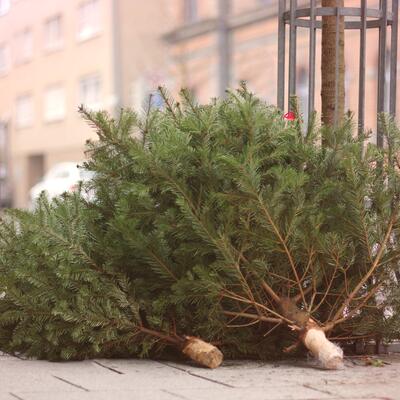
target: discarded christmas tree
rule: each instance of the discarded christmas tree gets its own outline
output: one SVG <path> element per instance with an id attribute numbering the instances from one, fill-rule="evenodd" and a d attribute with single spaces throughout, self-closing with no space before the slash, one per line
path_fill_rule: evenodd
<path id="1" fill-rule="evenodd" d="M 312 129 L 304 136 L 298 120 L 287 125 L 278 111 L 265 105 L 243 88 L 222 101 L 206 106 L 197 106 L 184 90 L 182 104 L 176 104 L 162 91 L 166 105 L 164 112 L 156 111 L 148 115 L 144 122 L 137 121 L 135 115 L 127 112 L 121 121 L 131 120 L 126 126 L 110 123 L 103 114 L 85 114 L 99 131 L 101 141 L 90 147 L 95 159 L 87 165 L 98 173 L 96 188 L 100 188 L 106 211 L 115 203 L 115 193 L 122 188 L 136 192 L 140 186 L 148 208 L 137 215 L 137 198 L 119 197 L 125 208 L 120 208 L 121 244 L 129 240 L 130 216 L 145 215 L 150 228 L 145 237 L 152 238 L 157 259 L 175 267 L 176 273 L 174 287 L 178 305 L 196 304 L 198 320 L 191 320 L 194 327 L 200 319 L 201 332 L 208 339 L 218 335 L 230 335 L 229 325 L 253 325 L 261 339 L 266 332 L 286 325 L 298 332 L 298 338 L 330 369 L 341 365 L 342 351 L 325 338 L 326 332 L 346 341 L 356 337 L 383 335 L 387 318 L 382 315 L 386 303 L 377 304 L 377 294 L 389 292 L 390 278 L 396 271 L 398 259 L 397 245 L 399 180 L 395 156 L 398 151 L 398 130 L 390 120 L 383 119 L 388 145 L 382 150 L 369 143 L 367 138 L 354 138 L 350 119 L 337 129 Z M 241 351 L 249 352 L 250 342 L 242 338 Z M 135 252 L 147 252 L 150 247 L 134 245 Z M 152 257 L 150 264 L 162 271 L 162 265 Z M 132 139 L 132 133 L 141 131 L 142 140 Z"/>
<path id="2" fill-rule="evenodd" d="M 339 368 L 343 353 L 332 341 L 366 337 L 395 338 L 400 336 L 394 284 L 399 262 L 398 237 L 399 182 L 397 158 L 400 134 L 390 119 L 381 119 L 388 144 L 383 150 L 367 142 L 367 138 L 354 138 L 350 119 L 338 128 L 311 129 L 303 135 L 300 118 L 292 122 L 285 122 L 280 111 L 266 105 L 243 88 L 223 99 L 201 107 L 183 90 L 181 104 L 175 103 L 161 90 L 165 103 L 164 111 L 149 109 L 143 119 L 127 109 L 115 121 L 105 113 L 81 112 L 97 132 L 100 140 L 88 144 L 88 168 L 96 173 L 92 183 L 96 199 L 85 204 L 84 215 L 88 232 L 79 242 L 90 248 L 90 254 L 102 268 L 130 283 L 125 296 L 141 300 L 130 301 L 140 312 L 126 318 L 135 324 L 170 336 L 178 331 L 180 336 L 188 333 L 218 345 L 227 356 L 273 357 L 275 348 L 288 351 L 302 343 L 328 368 Z M 31 237 L 20 238 L 21 256 L 16 265 L 23 270 L 25 258 L 29 261 Z M 2 330 L 0 341 L 2 348 L 9 348 L 10 330 L 8 325 Z M 1 289 L 8 296 L 12 273 L 3 278 Z M 6 239 L 5 235 L 1 245 L 11 254 L 18 252 Z M 127 346 L 114 346 L 107 355 L 123 354 Z M 12 256 L 3 263 L 3 270 L 13 270 Z M 49 243 L 43 245 L 41 258 L 47 259 Z M 144 346 L 143 337 L 138 334 L 135 338 L 137 346 Z M 81 216 L 62 225 L 71 228 Z M 30 295 L 31 287 L 23 291 L 26 298 Z M 116 282 L 113 274 L 106 282 Z M 37 278 L 44 272 L 37 268 Z"/>

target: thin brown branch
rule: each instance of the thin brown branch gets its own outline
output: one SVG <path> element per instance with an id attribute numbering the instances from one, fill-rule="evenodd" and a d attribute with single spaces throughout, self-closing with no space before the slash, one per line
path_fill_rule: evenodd
<path id="1" fill-rule="evenodd" d="M 226 327 L 229 328 L 240 328 L 252 326 L 257 324 L 261 321 L 258 321 L 257 320 L 244 324 L 237 324 L 235 325 L 231 324 L 227 324 Z"/>
<path id="2" fill-rule="evenodd" d="M 309 255 L 306 267 L 302 276 L 300 280 L 302 282 L 304 282 L 305 279 L 309 269 L 311 268 L 313 256 L 314 256 L 314 251 L 312 247 L 311 248 L 309 252 L 308 251 Z"/>
<path id="3" fill-rule="evenodd" d="M 293 273 L 305 307 L 307 304 L 304 293 L 299 276 L 297 272 L 297 269 L 290 251 L 287 245 L 278 228 L 273 220 L 271 215 L 268 210 L 265 206 L 259 194 L 257 192 L 256 196 L 260 206 L 269 223 L 272 227 L 275 234 L 279 240 L 286 254 Z"/>
<path id="4" fill-rule="evenodd" d="M 335 265 L 333 273 L 331 274 L 331 278 L 329 283 L 322 298 L 318 304 L 312 309 L 311 313 L 315 313 L 320 307 L 324 302 L 326 298 L 329 293 L 339 267 L 340 266 L 339 261 L 339 257 L 337 256 L 335 260 Z"/>
<path id="5" fill-rule="evenodd" d="M 344 296 L 345 290 L 344 288 L 338 296 L 337 294 L 337 297 L 333 305 L 330 305 L 330 312 L 328 317 L 326 321 L 325 321 L 326 323 L 331 320 L 333 314 L 337 306 L 342 302 L 344 302 L 344 300 L 346 297 Z"/>
<path id="6" fill-rule="evenodd" d="M 154 330 L 142 326 L 138 328 L 141 332 L 157 338 L 164 341 L 172 344 L 179 347 L 184 343 L 184 339 L 170 336 Z"/>
<path id="7" fill-rule="evenodd" d="M 381 282 L 377 285 L 366 294 L 361 302 L 353 309 L 346 315 L 341 318 L 332 321 L 331 323 L 327 324 L 327 328 L 328 326 L 330 331 L 334 326 L 343 322 L 353 317 L 359 310 L 365 306 L 369 299 L 376 294 L 376 293 L 381 287 L 383 283 Z"/>
<path id="8" fill-rule="evenodd" d="M 285 353 L 290 353 L 298 349 L 302 344 L 301 340 L 297 341 L 293 344 L 289 346 L 284 348 L 283 351 Z"/>
<path id="9" fill-rule="evenodd" d="M 291 299 L 296 303 L 298 303 L 301 299 L 302 301 L 302 297 L 300 292 L 299 294 L 298 294 Z M 304 295 L 306 295 L 310 293 L 313 289 L 313 286 L 311 286 L 307 287 L 307 288 L 303 290 Z"/>
<path id="10" fill-rule="evenodd" d="M 367 273 L 363 277 L 350 294 L 344 302 L 342 306 L 338 309 L 333 318 L 331 322 L 334 326 L 338 323 L 340 323 L 336 321 L 343 321 L 342 315 L 344 310 L 349 306 L 351 302 L 358 292 L 362 287 L 368 280 L 372 275 L 378 266 L 381 259 L 383 255 L 388 241 L 392 232 L 393 226 L 397 218 L 397 211 L 394 211 L 391 216 L 385 236 L 381 244 L 378 252 L 376 256 L 372 265 Z"/>
<path id="11" fill-rule="evenodd" d="M 282 324 L 282 321 L 276 324 L 263 335 L 263 337 L 265 337 L 272 333 L 276 328 Z"/>
<path id="12" fill-rule="evenodd" d="M 221 293 L 224 297 L 229 298 L 233 300 L 247 304 L 250 304 L 255 306 L 254 302 L 250 300 L 235 293 L 231 292 L 226 289 L 225 288 L 225 293 L 223 292 Z M 286 318 L 277 312 L 269 308 L 262 304 L 256 303 L 258 306 L 276 317 L 283 320 L 284 321 L 290 325 L 294 325 L 294 322 Z"/>
<path id="13" fill-rule="evenodd" d="M 266 293 L 277 303 L 279 304 L 281 300 L 281 299 L 271 287 L 263 280 L 261 280 L 261 285 Z"/>
<path id="14" fill-rule="evenodd" d="M 241 317 L 258 321 L 261 321 L 271 323 L 283 323 L 282 319 L 278 318 L 274 318 L 270 317 L 260 316 L 253 314 L 243 312 L 223 311 L 225 315 L 237 317 Z"/>

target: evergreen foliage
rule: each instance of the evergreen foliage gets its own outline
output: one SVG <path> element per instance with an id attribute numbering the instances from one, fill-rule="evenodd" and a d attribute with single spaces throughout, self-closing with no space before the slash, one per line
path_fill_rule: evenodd
<path id="1" fill-rule="evenodd" d="M 53 360 L 64 359 L 83 359 L 96 356 L 125 356 L 146 354 L 155 338 L 144 337 L 139 328 L 141 321 L 139 313 L 140 303 L 136 297 L 135 291 L 127 277 L 115 270 L 97 255 L 98 243 L 90 228 L 96 224 L 97 214 L 86 207 L 78 194 L 55 200 L 51 205 L 45 197 L 41 198 L 34 213 L 17 210 L 8 211 L 1 225 L 0 273 L 2 297 L 0 301 L 0 346 L 3 351 L 23 353 L 27 355 Z"/>
<path id="2" fill-rule="evenodd" d="M 50 202 L 42 198 L 34 212 L 11 210 L 3 220 L 0 236 L 0 349 L 53 359 L 162 354 L 166 343 L 179 343 L 185 335 L 193 335 L 218 344 L 226 356 L 273 357 L 298 337 L 310 318 L 333 337 L 349 341 L 357 337 L 392 339 L 400 337 L 398 296 L 399 260 L 399 130 L 390 118 L 382 116 L 382 127 L 387 144 L 383 150 L 369 143 L 367 137 L 354 137 L 350 118 L 338 129 L 313 127 L 303 135 L 300 117 L 294 123 L 283 120 L 281 112 L 259 100 L 243 86 L 224 100 L 216 100 L 207 105 L 197 105 L 188 91 L 182 91 L 182 103 L 176 103 L 160 88 L 165 104 L 164 110 L 147 109 L 142 117 L 129 110 L 122 110 L 116 121 L 104 112 L 80 111 L 97 132 L 99 140 L 88 143 L 86 168 L 96 173 L 90 187 L 96 193 L 95 200 L 87 202 L 76 193 Z"/>

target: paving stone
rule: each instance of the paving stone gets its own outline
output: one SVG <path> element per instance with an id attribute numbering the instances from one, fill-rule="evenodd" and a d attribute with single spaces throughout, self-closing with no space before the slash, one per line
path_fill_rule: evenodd
<path id="1" fill-rule="evenodd" d="M 226 361 L 223 366 L 215 370 L 204 369 L 190 364 L 144 360 L 91 360 L 80 362 L 67 362 L 55 363 L 33 360 L 23 360 L 0 354 L 0 400 L 123 400 L 127 399 L 142 400 L 201 400 L 205 399 L 226 400 L 393 400 L 400 400 L 400 355 L 392 355 L 382 358 L 386 364 L 382 368 L 365 366 L 365 359 L 347 359 L 345 369 L 338 371 L 321 370 L 310 362 L 293 360 L 284 362 L 270 363 L 247 361 Z"/>

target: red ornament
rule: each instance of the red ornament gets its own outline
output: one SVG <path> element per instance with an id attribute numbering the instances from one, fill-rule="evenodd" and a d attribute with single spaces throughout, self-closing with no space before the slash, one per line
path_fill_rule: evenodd
<path id="1" fill-rule="evenodd" d="M 290 121 L 294 121 L 296 118 L 296 116 L 294 112 L 290 111 L 285 114 L 284 114 L 283 118 L 286 120 Z"/>

